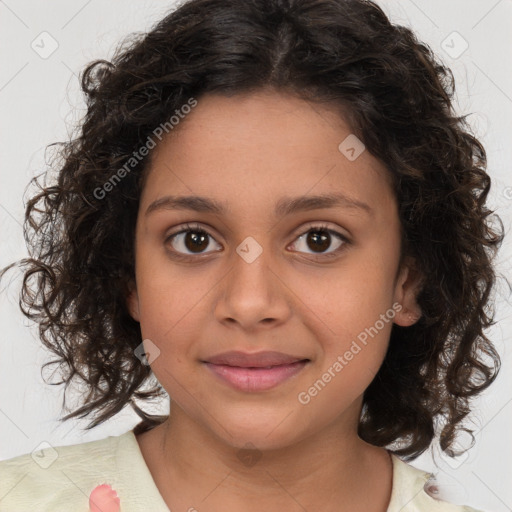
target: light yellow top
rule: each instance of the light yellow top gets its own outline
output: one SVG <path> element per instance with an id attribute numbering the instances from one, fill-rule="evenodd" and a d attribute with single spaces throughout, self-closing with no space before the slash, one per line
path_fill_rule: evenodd
<path id="1" fill-rule="evenodd" d="M 22 455 L 0 462 L 0 512 L 89 512 L 89 495 L 96 486 L 106 483 L 111 485 L 120 499 L 121 512 L 170 512 L 158 490 L 141 452 L 134 434 L 131 430 L 119 436 L 111 436 L 97 441 L 58 447 L 49 447 L 32 454 Z M 452 504 L 434 499 L 425 490 L 431 475 L 415 468 L 393 455 L 393 479 L 391 500 L 386 512 L 480 512 L 472 508 Z M 191 508 L 201 509 L 200 504 L 192 504 Z"/>

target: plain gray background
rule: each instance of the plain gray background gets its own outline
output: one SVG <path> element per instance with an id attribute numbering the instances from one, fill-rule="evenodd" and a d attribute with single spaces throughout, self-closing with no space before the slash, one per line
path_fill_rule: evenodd
<path id="1" fill-rule="evenodd" d="M 110 58 L 118 42 L 130 32 L 147 30 L 173 6 L 173 2 L 130 0 L 49 1 L 0 0 L 1 65 L 0 69 L 1 145 L 0 190 L 0 267 L 26 255 L 22 232 L 24 191 L 31 177 L 44 170 L 44 147 L 53 142 L 66 140 L 70 130 L 84 114 L 84 104 L 78 86 L 78 75 L 87 63 L 96 58 Z M 488 171 L 493 181 L 489 204 L 501 216 L 508 234 L 511 220 L 512 188 L 511 168 L 512 102 L 511 52 L 512 0 L 378 0 L 393 22 L 411 27 L 453 71 L 456 79 L 458 111 L 471 114 L 469 120 L 488 151 Z M 81 431 L 86 421 L 59 423 L 63 387 L 45 385 L 40 374 L 41 365 L 48 360 L 47 351 L 38 340 L 36 326 L 31 326 L 18 309 L 16 291 L 20 282 L 19 275 L 12 271 L 2 285 L 0 300 L 1 337 L 0 380 L 0 460 L 31 452 L 44 440 L 55 446 L 81 443 L 123 433 L 138 423 L 138 416 L 126 409 L 108 423 L 88 432 Z M 502 371 L 494 385 L 475 402 L 476 409 L 472 417 L 476 432 L 476 445 L 459 461 L 446 460 L 434 448 L 411 463 L 415 466 L 435 473 L 443 489 L 443 498 L 483 510 L 499 512 L 512 510 L 512 446 L 510 428 L 512 421 L 512 381 L 510 339 L 512 321 L 507 288 L 499 281 L 496 315 L 497 323 L 487 334 L 495 341 L 503 362 Z M 506 236 L 498 261 L 498 272 L 510 276 L 511 242 Z M 151 410 L 168 412 L 165 402 Z"/>

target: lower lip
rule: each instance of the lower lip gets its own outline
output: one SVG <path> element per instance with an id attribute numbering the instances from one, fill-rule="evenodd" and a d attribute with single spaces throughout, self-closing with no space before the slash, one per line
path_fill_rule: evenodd
<path id="1" fill-rule="evenodd" d="M 224 365 L 218 365 L 210 363 L 205 363 L 207 367 L 219 377 L 238 390 L 249 392 L 254 392 L 268 390 L 282 383 L 300 372 L 306 365 L 309 361 L 299 361 L 294 363 L 267 368 L 246 368 Z"/>

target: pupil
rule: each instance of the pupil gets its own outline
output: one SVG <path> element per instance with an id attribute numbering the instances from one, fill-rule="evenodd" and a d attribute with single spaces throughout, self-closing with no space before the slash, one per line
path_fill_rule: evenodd
<path id="1" fill-rule="evenodd" d="M 316 244 L 318 244 L 318 242 L 323 242 L 321 249 L 317 252 L 321 252 L 329 248 L 330 243 L 328 241 L 328 234 L 327 232 L 323 230 L 318 230 L 320 231 L 313 231 L 308 234 L 308 239 L 307 237 L 308 244 L 311 240 L 312 241 Z M 319 232 L 321 234 L 318 236 Z M 313 250 L 317 250 L 315 249 L 313 248 Z"/>
<path id="2" fill-rule="evenodd" d="M 208 244 L 207 239 L 207 235 L 202 233 L 198 234 L 194 232 L 190 232 L 186 234 L 185 242 L 186 248 L 192 251 L 196 249 L 205 249 Z M 201 242 L 206 242 L 205 247 L 201 247 Z M 192 243 L 188 243 L 191 241 L 192 239 Z"/>

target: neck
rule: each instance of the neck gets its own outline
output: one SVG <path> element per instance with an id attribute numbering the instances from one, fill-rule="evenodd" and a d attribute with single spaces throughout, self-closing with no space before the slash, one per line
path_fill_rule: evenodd
<path id="1" fill-rule="evenodd" d="M 173 412 L 166 422 L 137 437 L 143 455 L 159 490 L 170 509 L 200 509 L 206 507 L 209 511 L 232 510 L 257 511 L 262 510 L 316 510 L 332 511 L 364 509 L 368 512 L 385 512 L 390 499 L 392 480 L 392 463 L 386 450 L 368 444 L 357 437 L 357 428 L 343 428 L 339 421 L 331 423 L 322 431 L 288 445 L 262 450 L 248 443 L 230 444 L 194 422 L 173 402 Z M 355 407 L 352 419 L 359 418 Z"/>

